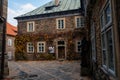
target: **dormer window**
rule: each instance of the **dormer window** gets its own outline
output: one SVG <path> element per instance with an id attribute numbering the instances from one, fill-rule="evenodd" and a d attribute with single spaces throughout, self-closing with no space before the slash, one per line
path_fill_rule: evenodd
<path id="1" fill-rule="evenodd" d="M 48 10 L 52 10 L 54 6 L 48 6 L 46 7 L 45 8 L 46 12 Z"/>

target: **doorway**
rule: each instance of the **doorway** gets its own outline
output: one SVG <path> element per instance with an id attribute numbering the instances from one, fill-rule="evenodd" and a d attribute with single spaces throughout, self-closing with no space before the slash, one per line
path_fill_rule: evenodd
<path id="1" fill-rule="evenodd" d="M 58 41 L 58 59 L 65 59 L 66 57 L 66 52 L 65 41 Z"/>

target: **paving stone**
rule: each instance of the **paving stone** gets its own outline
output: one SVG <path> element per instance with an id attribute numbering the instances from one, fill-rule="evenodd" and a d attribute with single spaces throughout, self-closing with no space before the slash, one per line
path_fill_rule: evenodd
<path id="1" fill-rule="evenodd" d="M 63 62 L 55 61 L 27 61 L 29 62 L 25 61 L 17 61 L 19 62 L 10 61 L 9 64 L 9 68 L 10 72 L 9 70 L 10 73 L 9 78 L 12 78 L 12 80 L 80 80 L 80 65 L 78 64 L 81 64 L 77 61 L 61 61 Z M 84 80 L 88 80 L 90 79 L 84 78 Z"/>

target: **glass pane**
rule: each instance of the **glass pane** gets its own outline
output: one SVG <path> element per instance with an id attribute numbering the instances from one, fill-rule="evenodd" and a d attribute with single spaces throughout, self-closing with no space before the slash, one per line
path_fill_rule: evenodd
<path id="1" fill-rule="evenodd" d="M 103 33 L 102 38 L 102 49 L 105 49 L 105 35 Z"/>
<path id="2" fill-rule="evenodd" d="M 104 49 L 102 53 L 103 53 L 103 65 L 107 65 L 107 58 L 106 51 Z"/>
<path id="3" fill-rule="evenodd" d="M 101 19 L 101 30 L 104 26 L 104 16 L 102 14 Z"/>
<path id="4" fill-rule="evenodd" d="M 29 23 L 29 31 L 33 31 L 33 23 Z"/>
<path id="5" fill-rule="evenodd" d="M 64 41 L 58 41 L 58 45 L 64 45 L 65 44 Z"/>
<path id="6" fill-rule="evenodd" d="M 105 12 L 106 24 L 110 21 L 111 17 L 111 12 L 110 5 L 108 5 L 105 10 Z"/>
<path id="7" fill-rule="evenodd" d="M 81 19 L 81 24 L 80 22 L 82 28 L 84 25 L 84 18 L 82 17 L 83 18 L 79 18 Z"/>
<path id="8" fill-rule="evenodd" d="M 105 34 L 103 34 L 102 37 L 102 49 L 103 61 L 103 65 L 106 65 L 107 67 L 107 56 L 105 44 Z"/>
<path id="9" fill-rule="evenodd" d="M 114 58 L 113 51 L 113 47 L 112 34 L 111 30 L 110 29 L 107 33 L 107 45 L 108 57 L 108 64 L 110 69 L 114 71 Z"/>

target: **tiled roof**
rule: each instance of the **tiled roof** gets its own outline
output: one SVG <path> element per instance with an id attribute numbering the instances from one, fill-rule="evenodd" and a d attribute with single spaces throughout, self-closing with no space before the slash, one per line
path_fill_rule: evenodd
<path id="1" fill-rule="evenodd" d="M 17 34 L 17 27 L 14 26 L 9 23 L 6 23 L 6 33 L 7 35 L 16 36 Z"/>
<path id="2" fill-rule="evenodd" d="M 55 4 L 54 0 L 50 1 L 52 2 L 49 2 L 46 4 L 32 11 L 27 13 L 17 17 L 23 17 L 37 15 L 45 14 L 59 12 L 73 10 L 80 9 L 81 7 L 81 5 L 80 0 L 59 0 L 59 5 L 57 6 L 55 6 Z"/>

